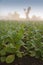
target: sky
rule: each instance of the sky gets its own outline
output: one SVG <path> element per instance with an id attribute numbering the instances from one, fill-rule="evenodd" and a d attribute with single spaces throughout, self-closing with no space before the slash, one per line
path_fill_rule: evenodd
<path id="1" fill-rule="evenodd" d="M 12 13 L 16 11 L 20 14 L 20 17 L 25 17 L 25 16 L 23 9 L 25 8 L 29 8 L 27 7 L 31 6 L 31 11 L 29 15 L 30 17 L 34 15 L 39 16 L 41 16 L 43 19 L 43 0 L 0 0 L 0 16 L 5 16 L 9 14 L 7 13 Z"/>

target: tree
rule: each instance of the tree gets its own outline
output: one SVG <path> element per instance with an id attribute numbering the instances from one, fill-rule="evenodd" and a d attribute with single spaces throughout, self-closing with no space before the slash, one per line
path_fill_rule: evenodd
<path id="1" fill-rule="evenodd" d="M 31 7 L 26 8 L 28 9 L 24 9 L 25 15 L 26 15 L 26 19 L 30 18 L 28 16 L 31 10 Z"/>

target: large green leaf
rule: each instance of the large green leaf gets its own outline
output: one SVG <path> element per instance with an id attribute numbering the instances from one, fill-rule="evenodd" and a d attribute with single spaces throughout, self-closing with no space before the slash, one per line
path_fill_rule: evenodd
<path id="1" fill-rule="evenodd" d="M 7 63 L 12 63 L 14 61 L 15 57 L 15 55 L 9 55 L 8 57 L 7 55 L 6 62 Z"/>

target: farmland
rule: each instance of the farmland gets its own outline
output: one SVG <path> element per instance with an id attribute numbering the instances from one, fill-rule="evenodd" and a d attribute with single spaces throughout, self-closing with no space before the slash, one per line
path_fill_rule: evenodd
<path id="1" fill-rule="evenodd" d="M 23 56 L 27 55 L 37 58 L 41 58 L 39 59 L 43 60 L 43 22 L 20 22 L 14 21 L 16 22 L 12 21 L 0 21 L 0 60 L 1 62 L 12 63 L 15 59 L 16 57 L 15 56 L 22 58 Z M 22 48 L 23 48 L 23 49 L 22 50 Z"/>

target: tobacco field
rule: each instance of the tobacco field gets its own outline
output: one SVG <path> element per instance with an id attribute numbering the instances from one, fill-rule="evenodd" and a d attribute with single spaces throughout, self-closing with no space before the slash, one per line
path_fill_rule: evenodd
<path id="1" fill-rule="evenodd" d="M 42 60 L 43 60 L 43 22 L 20 22 L 14 21 L 16 22 L 12 21 L 0 21 L 0 62 L 12 63 L 15 59 L 17 55 L 18 58 L 22 58 L 23 56 L 28 55 L 32 57 L 39 58 Z"/>

